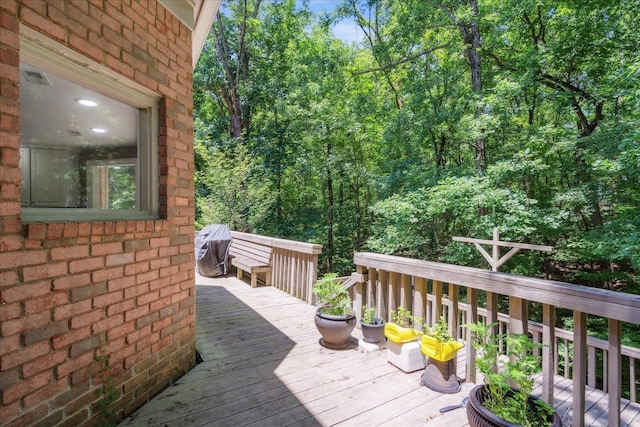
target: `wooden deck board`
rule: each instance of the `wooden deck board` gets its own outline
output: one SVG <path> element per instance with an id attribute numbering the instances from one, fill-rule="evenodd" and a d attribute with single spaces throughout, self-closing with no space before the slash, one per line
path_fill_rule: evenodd
<path id="1" fill-rule="evenodd" d="M 384 350 L 365 354 L 356 347 L 361 332 L 356 328 L 348 348 L 340 351 L 326 349 L 317 343 L 320 337 L 313 322 L 315 308 L 272 287 L 251 288 L 247 283 L 233 278 L 209 279 L 197 276 L 197 316 L 196 337 L 198 349 L 204 361 L 121 423 L 121 426 L 333 426 L 358 426 L 362 425 L 451 427 L 468 426 L 464 409 L 457 409 L 444 414 L 438 413 L 441 407 L 460 403 L 475 384 L 463 384 L 461 392 L 454 394 L 441 394 L 420 385 L 421 372 L 405 373 L 387 362 Z M 606 425 L 607 398 L 602 392 L 587 390 L 586 425 Z M 571 418 L 571 380 L 558 378 L 555 387 L 555 403 L 569 426 Z M 624 426 L 640 426 L 640 404 L 627 404 L 621 415 Z M 458 360 L 458 376 L 465 377 L 463 351 Z"/>

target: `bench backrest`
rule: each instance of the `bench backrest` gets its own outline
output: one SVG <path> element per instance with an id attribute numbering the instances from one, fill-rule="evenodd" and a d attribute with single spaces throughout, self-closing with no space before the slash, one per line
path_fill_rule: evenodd
<path id="1" fill-rule="evenodd" d="M 240 258 L 250 259 L 257 262 L 265 265 L 269 265 L 271 261 L 272 248 L 234 237 L 232 241 L 229 253 L 233 256 Z"/>

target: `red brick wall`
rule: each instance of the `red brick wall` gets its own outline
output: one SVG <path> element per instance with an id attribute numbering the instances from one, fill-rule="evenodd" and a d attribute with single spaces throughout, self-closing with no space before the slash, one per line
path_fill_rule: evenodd
<path id="1" fill-rule="evenodd" d="M 0 408 L 0 425 L 96 425 L 104 414 L 97 406 L 96 390 L 105 379 L 114 389 L 117 399 L 111 407 L 125 417 L 195 364 L 195 298 L 193 245 L 194 225 L 194 194 L 193 181 L 191 31 L 154 0 L 49 0 L 0 0 Z M 21 219 L 19 153 L 19 23 L 36 30 L 162 95 L 159 117 L 160 220 L 138 221 L 107 221 L 23 224 Z M 102 356 L 109 356 L 111 369 L 105 372 Z"/>

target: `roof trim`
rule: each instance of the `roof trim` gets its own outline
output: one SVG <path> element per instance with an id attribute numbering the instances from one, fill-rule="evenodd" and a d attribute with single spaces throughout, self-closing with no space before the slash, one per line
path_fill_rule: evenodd
<path id="1" fill-rule="evenodd" d="M 196 14 L 196 19 L 195 28 L 192 35 L 192 65 L 195 70 L 195 68 L 213 23 L 218 12 L 221 0 L 203 0 L 200 4 L 199 9 Z"/>
<path id="2" fill-rule="evenodd" d="M 158 0 L 158 2 L 164 6 L 168 10 L 182 22 L 190 29 L 193 31 L 195 26 L 195 18 L 194 9 L 196 5 L 196 0 Z"/>
<path id="3" fill-rule="evenodd" d="M 175 16 L 192 31 L 192 67 L 195 68 L 216 15 L 220 6 L 221 0 L 158 0 L 159 3 Z"/>

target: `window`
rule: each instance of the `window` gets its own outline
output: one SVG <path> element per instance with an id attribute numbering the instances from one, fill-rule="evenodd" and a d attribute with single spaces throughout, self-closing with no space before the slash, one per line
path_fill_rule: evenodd
<path id="1" fill-rule="evenodd" d="M 136 184 L 137 180 L 136 175 L 136 158 L 131 159 L 109 160 L 100 160 L 87 162 L 87 173 L 89 180 L 87 189 L 88 195 L 88 205 L 95 208 L 116 210 L 120 209 L 124 210 L 136 208 Z"/>
<path id="2" fill-rule="evenodd" d="M 21 52 L 20 75 L 22 205 L 23 221 L 89 220 L 96 219 L 140 219 L 157 217 L 158 204 L 157 95 L 64 47 L 25 27 L 21 29 Z"/>

